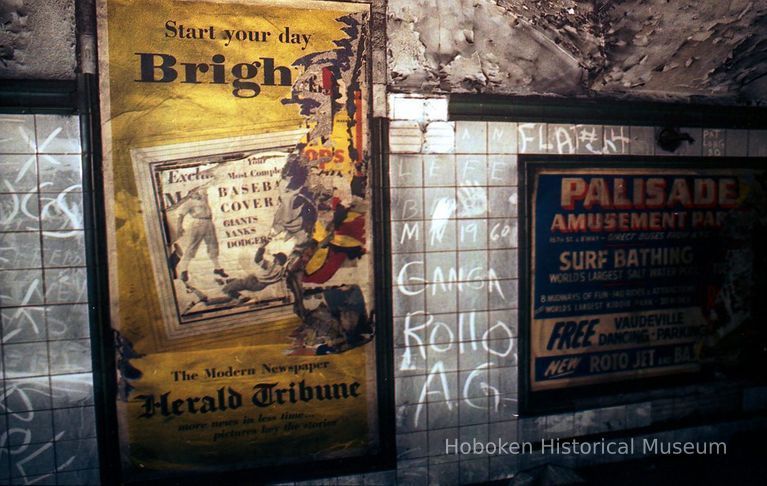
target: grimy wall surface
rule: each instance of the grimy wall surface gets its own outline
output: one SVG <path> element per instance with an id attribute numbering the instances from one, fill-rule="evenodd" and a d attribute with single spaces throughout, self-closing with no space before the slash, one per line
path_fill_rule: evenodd
<path id="1" fill-rule="evenodd" d="M 0 22 L 3 26 L 0 32 L 0 79 L 71 79 L 75 78 L 76 56 L 75 27 L 75 0 L 1 0 L 0 5 Z"/>
<path id="2" fill-rule="evenodd" d="M 598 95 L 616 98 L 655 99 L 700 99 L 728 103 L 763 103 L 767 94 L 763 50 L 767 33 L 767 4 L 745 0 L 725 0 L 684 1 L 648 0 L 598 1 L 556 0 L 540 2 L 512 0 L 389 0 L 388 5 L 389 89 L 408 92 L 478 92 L 529 95 L 587 96 Z"/>
<path id="3" fill-rule="evenodd" d="M 767 95 L 767 59 L 762 55 L 767 36 L 767 4 L 747 0 L 705 1 L 626 0 L 621 2 L 560 0 L 541 2 L 501 0 L 393 0 L 373 2 L 373 63 L 375 91 L 379 104 L 386 89 L 403 92 L 479 92 L 527 95 L 587 96 L 597 95 L 615 98 L 694 100 L 732 104 L 763 104 Z M 94 32 L 88 19 L 91 0 L 1 0 L 0 15 L 4 27 L 0 34 L 0 79 L 72 79 L 75 74 L 78 49 L 86 55 Z M 81 17 L 76 37 L 75 7 Z"/>

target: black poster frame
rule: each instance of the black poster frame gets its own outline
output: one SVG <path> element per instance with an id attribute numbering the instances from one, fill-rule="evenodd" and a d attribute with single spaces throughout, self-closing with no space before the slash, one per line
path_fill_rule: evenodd
<path id="1" fill-rule="evenodd" d="M 365 116 L 370 138 L 371 159 L 368 165 L 368 182 L 372 199 L 372 221 L 373 279 L 370 283 L 375 297 L 375 340 L 378 436 L 379 445 L 377 453 L 346 458 L 318 461 L 304 456 L 303 461 L 285 465 L 269 466 L 212 473 L 180 472 L 172 477 L 153 480 L 132 480 L 121 467 L 119 437 L 117 427 L 115 345 L 110 319 L 109 284 L 107 266 L 106 230 L 102 171 L 100 103 L 98 75 L 86 75 L 75 98 L 80 102 L 84 123 L 88 123 L 90 170 L 85 176 L 92 181 L 94 217 L 98 224 L 94 233 L 92 252 L 93 278 L 89 272 L 89 282 L 93 282 L 94 310 L 97 316 L 93 337 L 94 370 L 100 370 L 98 375 L 94 372 L 96 387 L 96 410 L 99 423 L 99 452 L 103 484 L 260 484 L 283 481 L 298 481 L 390 470 L 396 466 L 394 383 L 392 323 L 392 302 L 390 288 L 390 248 L 388 210 L 388 163 L 385 155 L 388 137 L 388 125 L 386 119 L 373 117 L 372 105 L 367 108 Z M 367 46 L 365 75 L 368 80 L 373 80 L 372 54 L 375 47 Z M 373 81 L 367 83 L 367 99 L 373 101 Z M 360 2 L 369 6 L 370 2 Z"/>
<path id="2" fill-rule="evenodd" d="M 650 391 L 657 392 L 659 396 L 667 396 L 674 393 L 674 389 L 687 385 L 710 384 L 722 379 L 713 367 L 704 366 L 697 372 L 671 373 L 667 376 L 628 378 L 607 383 L 583 385 L 544 391 L 533 391 L 530 384 L 532 312 L 529 299 L 533 290 L 531 277 L 532 259 L 531 231 L 533 219 L 532 211 L 534 191 L 534 179 L 536 172 L 542 169 L 684 169 L 767 169 L 762 159 L 740 157 L 654 156 L 618 155 L 612 156 L 594 155 L 520 154 L 518 160 L 518 171 L 520 192 L 519 267 L 520 271 L 519 306 L 519 401 L 520 415 L 537 415 L 624 404 L 639 400 L 639 395 Z"/>

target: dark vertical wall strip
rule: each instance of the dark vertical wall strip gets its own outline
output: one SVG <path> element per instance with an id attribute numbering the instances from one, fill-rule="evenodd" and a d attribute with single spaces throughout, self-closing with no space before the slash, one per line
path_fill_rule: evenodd
<path id="1" fill-rule="evenodd" d="M 378 362 L 378 384 L 379 426 L 381 430 L 381 439 L 382 451 L 386 462 L 392 465 L 395 452 L 394 432 L 395 426 L 394 407 L 394 388 L 392 327 L 391 296 L 390 292 L 391 274 L 388 270 L 391 264 L 388 210 L 389 212 L 388 187 L 388 158 L 384 150 L 388 136 L 387 123 L 385 119 L 375 118 L 371 126 L 372 142 L 372 166 L 370 170 L 372 184 L 375 264 L 374 281 L 376 292 L 376 339 Z"/>
<path id="2" fill-rule="evenodd" d="M 77 0 L 75 5 L 76 39 L 77 73 L 91 73 L 95 72 L 95 47 L 96 31 L 95 0 Z"/>
<path id="3" fill-rule="evenodd" d="M 102 484 L 114 484 L 119 476 L 119 453 L 115 445 L 117 441 L 116 411 L 114 405 L 114 341 L 109 322 L 109 305 L 107 259 L 102 170 L 100 116 L 95 47 L 96 29 L 96 12 L 94 0 L 77 0 L 75 7 L 77 73 L 79 110 L 81 114 L 81 132 L 83 139 L 83 185 L 90 197 L 84 201 L 86 224 L 86 247 L 88 263 L 88 289 L 90 302 L 91 340 L 93 362 L 95 410 L 97 421 L 100 472 Z"/>
<path id="4" fill-rule="evenodd" d="M 119 468 L 118 452 L 114 446 L 117 441 L 117 429 L 114 402 L 114 353 L 113 338 L 109 323 L 109 303 L 106 252 L 103 186 L 101 163 L 101 139 L 96 76 L 89 74 L 80 74 L 78 80 L 81 120 L 81 132 L 83 139 L 83 187 L 90 197 L 85 199 L 86 240 L 88 271 L 88 289 L 90 302 L 91 340 L 96 408 L 101 478 L 103 484 L 114 484 Z"/>

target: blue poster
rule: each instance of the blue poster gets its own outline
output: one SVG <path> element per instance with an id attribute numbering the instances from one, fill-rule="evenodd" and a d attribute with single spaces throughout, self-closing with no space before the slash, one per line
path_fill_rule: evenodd
<path id="1" fill-rule="evenodd" d="M 748 281 L 753 270 L 753 254 L 748 235 L 763 194 L 752 171 L 661 169 L 647 170 L 622 168 L 614 169 L 542 169 L 535 174 L 532 202 L 531 381 L 533 391 L 699 370 L 701 351 L 749 319 L 748 290 L 733 288 L 733 282 Z"/>

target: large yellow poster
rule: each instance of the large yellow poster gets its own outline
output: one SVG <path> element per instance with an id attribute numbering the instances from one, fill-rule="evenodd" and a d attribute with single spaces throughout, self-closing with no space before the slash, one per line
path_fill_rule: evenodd
<path id="1" fill-rule="evenodd" d="M 116 337 L 118 380 L 117 413 L 125 478 L 153 478 L 181 472 L 248 468 L 371 454 L 378 450 L 370 208 L 368 173 L 367 5 L 320 1 L 248 0 L 102 0 L 99 5 L 99 42 L 104 170 L 112 323 Z"/>

